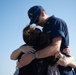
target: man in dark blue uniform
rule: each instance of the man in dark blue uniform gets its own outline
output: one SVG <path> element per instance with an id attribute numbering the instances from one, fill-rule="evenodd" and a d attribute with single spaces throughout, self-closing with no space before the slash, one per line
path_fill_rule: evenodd
<path id="1" fill-rule="evenodd" d="M 30 8 L 28 12 L 28 15 L 30 20 L 30 24 L 34 24 L 33 23 L 35 24 L 43 27 L 43 32 L 45 33 L 49 33 L 51 36 L 50 40 L 51 38 L 51 43 L 54 43 L 55 45 L 55 47 L 51 46 L 49 46 L 43 49 L 38 51 L 33 54 L 29 54 L 26 58 L 26 54 L 25 56 L 22 60 L 21 62 L 20 60 L 20 64 L 23 66 L 27 60 L 29 62 L 31 61 L 35 58 L 37 59 L 42 58 L 48 57 L 55 54 L 55 53 L 60 51 L 64 54 L 69 57 L 69 55 L 67 55 L 64 53 L 63 52 L 63 51 L 66 47 L 68 50 L 69 42 L 69 35 L 67 25 L 62 19 L 58 18 L 53 15 L 54 16 L 48 16 L 45 11 L 41 6 L 34 6 Z M 75 75 L 71 67 L 67 66 L 66 67 L 60 66 L 59 67 L 59 68 L 61 75 Z M 67 60 L 68 63 L 71 62 L 72 58 L 70 58 L 68 59 Z M 29 61 L 28 60 L 28 56 L 30 58 Z M 33 57 L 34 55 L 34 58 Z"/>

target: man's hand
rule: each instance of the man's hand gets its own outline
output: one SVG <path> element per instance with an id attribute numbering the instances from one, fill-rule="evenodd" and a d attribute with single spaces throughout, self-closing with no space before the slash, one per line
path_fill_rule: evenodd
<path id="1" fill-rule="evenodd" d="M 33 61 L 31 60 L 34 60 L 34 58 L 32 54 L 24 54 L 21 56 L 20 63 L 19 61 L 18 65 L 20 68 L 29 64 Z"/>
<path id="2" fill-rule="evenodd" d="M 68 48 L 63 49 L 63 52 L 68 55 L 72 55 L 71 54 L 69 46 Z"/>

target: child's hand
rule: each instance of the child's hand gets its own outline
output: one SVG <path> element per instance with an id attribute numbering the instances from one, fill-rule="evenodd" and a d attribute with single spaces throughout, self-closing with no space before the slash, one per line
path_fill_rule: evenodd
<path id="1" fill-rule="evenodd" d="M 34 50 L 32 46 L 21 46 L 19 49 L 24 53 L 30 53 L 28 54 L 33 53 L 35 52 L 35 48 Z"/>

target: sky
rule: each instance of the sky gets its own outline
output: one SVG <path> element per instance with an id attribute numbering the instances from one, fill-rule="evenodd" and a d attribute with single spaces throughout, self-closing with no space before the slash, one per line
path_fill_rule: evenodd
<path id="1" fill-rule="evenodd" d="M 76 58 L 76 52 L 75 50 L 76 46 L 75 48 L 76 44 L 76 38 L 75 34 L 76 30 L 76 0 L 0 0 L 0 35 L 1 33 L 0 40 L 0 44 L 1 42 L 0 49 L 0 69 L 1 67 L 0 75 L 13 75 L 13 74 L 15 70 L 16 65 L 16 61 L 10 59 L 10 56 L 13 51 L 18 48 L 23 44 L 24 44 L 24 42 L 22 38 L 22 31 L 25 26 L 29 24 L 30 21 L 28 17 L 27 12 L 29 8 L 35 5 L 41 5 L 46 11 L 49 16 L 53 15 L 62 19 L 66 22 L 68 27 L 69 33 L 70 46 L 72 55 Z"/>

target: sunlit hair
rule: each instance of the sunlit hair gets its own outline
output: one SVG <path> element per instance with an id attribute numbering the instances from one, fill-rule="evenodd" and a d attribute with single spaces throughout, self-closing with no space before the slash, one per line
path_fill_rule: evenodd
<path id="1" fill-rule="evenodd" d="M 23 34 L 28 35 L 30 35 L 30 32 L 35 29 L 35 27 L 31 25 L 26 26 L 23 30 Z"/>
<path id="2" fill-rule="evenodd" d="M 39 28 L 35 28 L 34 26 L 29 25 L 27 26 L 23 29 L 23 39 L 26 44 L 34 46 L 38 46 L 42 48 L 48 45 L 49 43 L 50 45 L 50 39 L 48 35 L 43 33 Z"/>
<path id="3" fill-rule="evenodd" d="M 30 45 L 35 46 L 38 40 L 39 35 L 41 32 L 41 30 L 37 28 L 33 27 L 35 26 L 29 25 L 27 26 L 23 29 L 23 39 L 26 44 Z"/>

